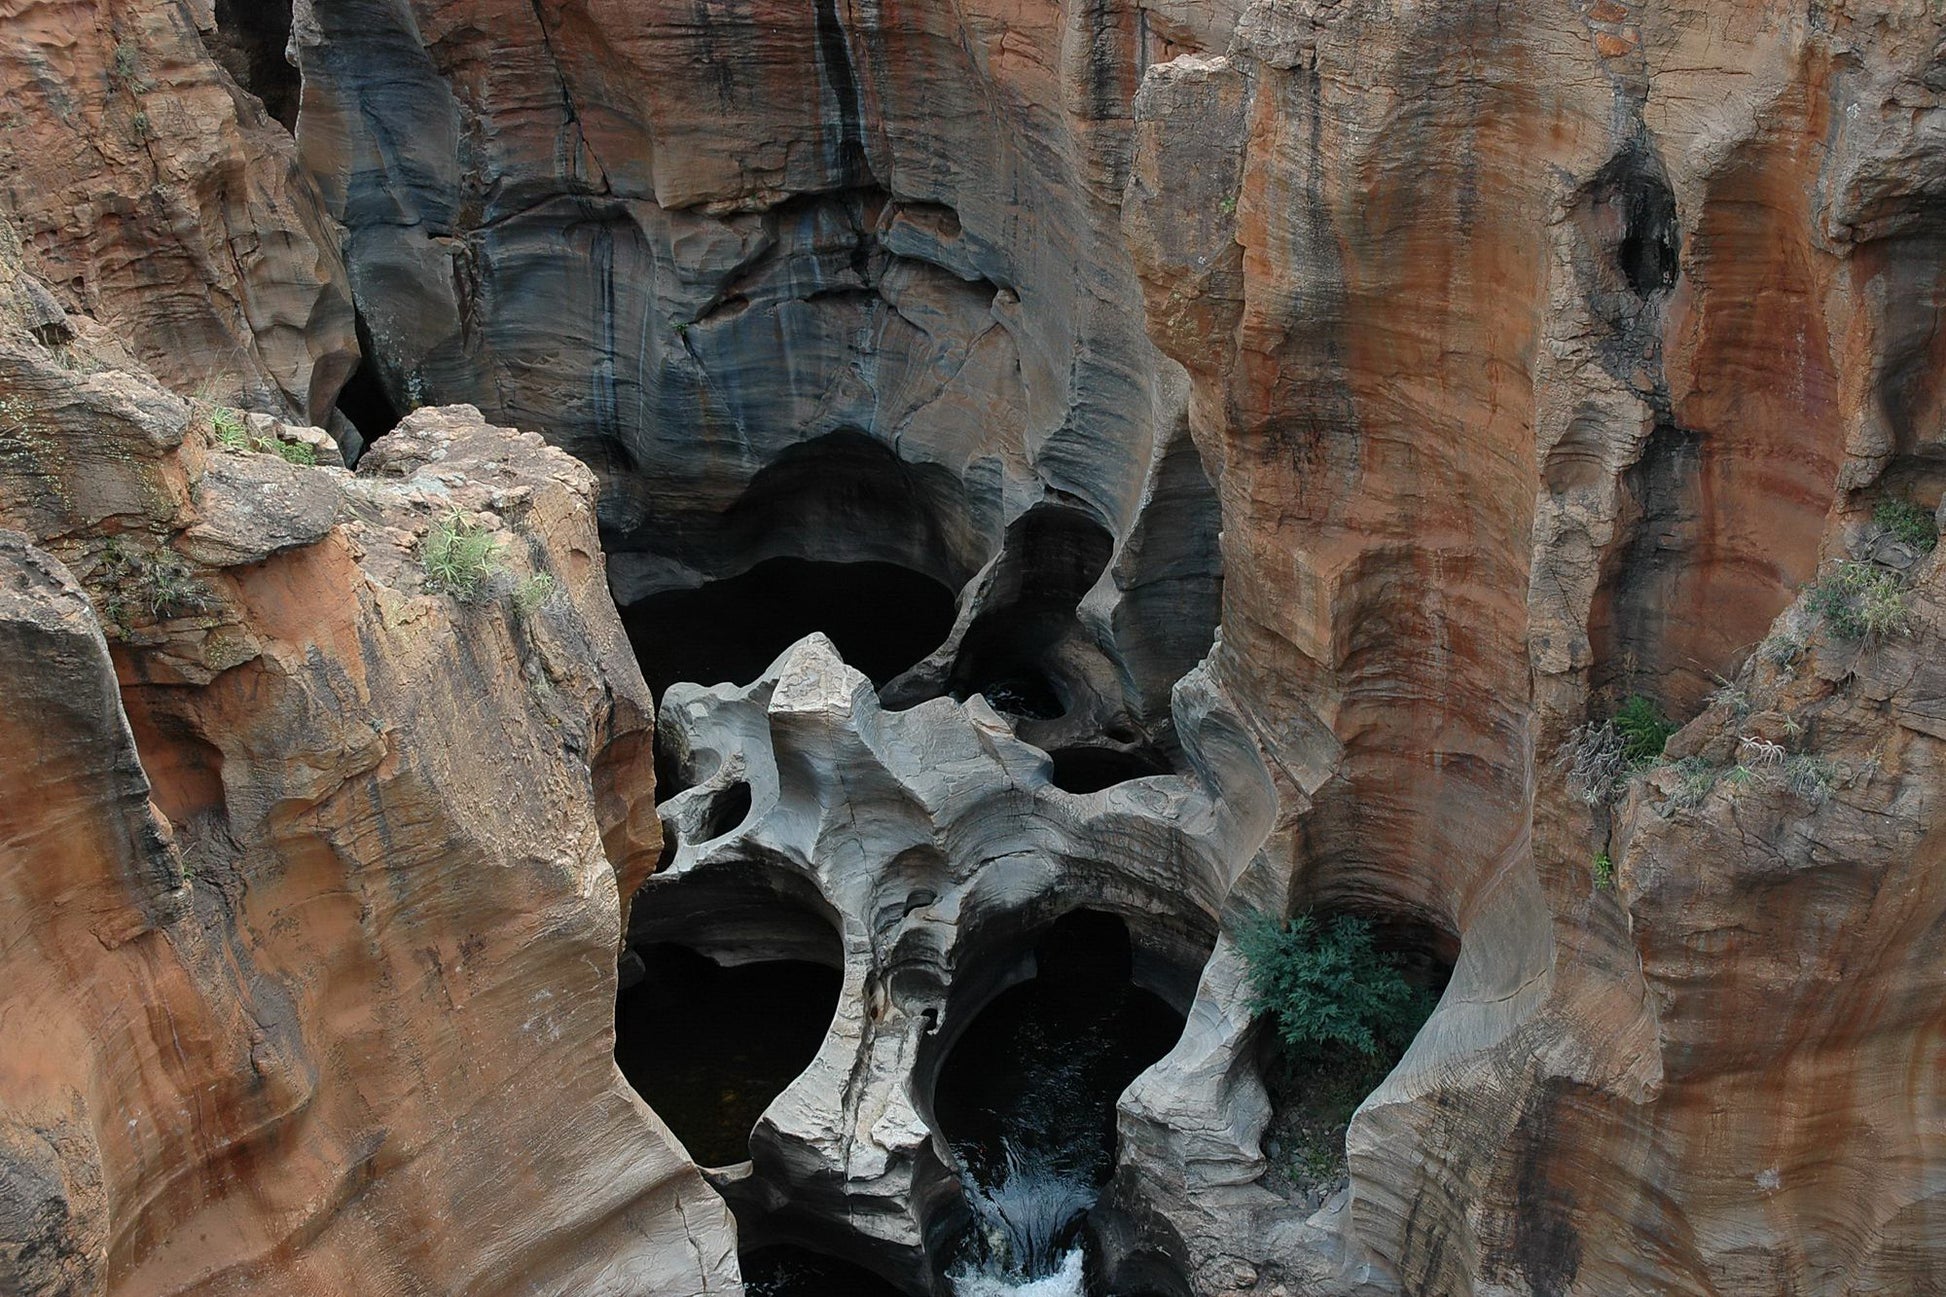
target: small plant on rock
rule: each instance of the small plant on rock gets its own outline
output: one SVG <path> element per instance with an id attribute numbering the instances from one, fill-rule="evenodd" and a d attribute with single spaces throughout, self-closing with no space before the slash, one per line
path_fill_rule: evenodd
<path id="1" fill-rule="evenodd" d="M 1721 772 L 1707 760 L 1699 756 L 1685 757 L 1674 765 L 1678 783 L 1667 799 L 1669 807 L 1678 810 L 1691 809 L 1701 804 L 1715 787 Z"/>
<path id="2" fill-rule="evenodd" d="M 428 587 L 466 602 L 478 598 L 491 578 L 501 570 L 499 552 L 500 540 L 483 526 L 471 522 L 456 510 L 433 526 L 424 541 L 421 557 Z"/>
<path id="3" fill-rule="evenodd" d="M 1614 886 L 1614 867 L 1610 855 L 1604 851 L 1595 856 L 1593 862 L 1593 876 L 1597 889 L 1604 891 L 1612 891 Z"/>
<path id="4" fill-rule="evenodd" d="M 514 604 L 517 611 L 524 616 L 531 615 L 546 605 L 553 597 L 558 587 L 554 577 L 550 573 L 542 571 L 532 574 L 517 587 L 514 594 Z"/>
<path id="5" fill-rule="evenodd" d="M 241 414 L 233 409 L 219 407 L 212 410 L 209 416 L 209 422 L 213 439 L 217 445 L 226 450 L 241 453 L 251 449 L 251 440 Z"/>
<path id="6" fill-rule="evenodd" d="M 1788 759 L 1784 767 L 1784 782 L 1791 792 L 1814 804 L 1820 803 L 1829 795 L 1834 781 L 1830 766 L 1820 758 L 1806 754 L 1797 754 Z"/>
<path id="7" fill-rule="evenodd" d="M 1908 500 L 1886 499 L 1877 505 L 1873 513 L 1873 523 L 1877 528 L 1919 551 L 1930 552 L 1936 547 L 1939 534 L 1933 513 Z"/>
<path id="8" fill-rule="evenodd" d="M 1864 563 L 1843 562 L 1813 585 L 1807 602 L 1833 633 L 1843 638 L 1872 642 L 1906 631 L 1910 620 L 1902 581 L 1896 573 Z"/>
<path id="9" fill-rule="evenodd" d="M 317 463 L 316 450 L 310 445 L 302 442 L 279 440 L 275 444 L 275 453 L 291 464 L 308 467 L 315 467 Z"/>
<path id="10" fill-rule="evenodd" d="M 152 617 L 157 620 L 183 612 L 194 611 L 202 606 L 203 600 L 191 578 L 187 564 L 174 551 L 160 547 L 144 556 L 137 566 L 135 592 Z"/>
<path id="11" fill-rule="evenodd" d="M 1639 694 L 1627 699 L 1614 718 L 1616 730 L 1623 740 L 1624 754 L 1632 766 L 1646 764 L 1660 757 L 1668 739 L 1678 727 L 1663 716 L 1653 702 Z"/>

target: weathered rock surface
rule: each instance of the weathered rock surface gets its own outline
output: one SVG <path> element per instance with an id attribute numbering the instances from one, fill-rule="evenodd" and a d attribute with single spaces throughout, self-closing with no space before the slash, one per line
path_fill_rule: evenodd
<path id="1" fill-rule="evenodd" d="M 456 399 L 547 435 L 601 472 L 604 533 L 623 602 L 736 576 L 769 557 L 896 562 L 963 592 L 963 622 L 998 612 L 981 570 L 1020 563 L 1034 508 L 1061 507 L 1104 538 L 1083 625 L 1055 671 L 1060 689 L 1095 729 L 1111 723 L 1167 741 L 1168 686 L 1208 650 L 1217 590 L 1214 499 L 1185 431 L 1181 377 L 1143 335 L 1139 287 L 1117 231 L 1134 78 L 1158 44 L 1132 5 L 1088 13 L 983 1 L 963 11 L 921 5 L 885 12 L 846 3 L 705 7 L 466 0 L 466 4 L 302 5 L 294 42 L 305 84 L 299 156 L 347 231 L 347 262 L 380 372 L 397 406 Z M 879 483 L 852 443 L 858 437 L 896 455 L 904 479 Z M 937 671 L 910 684 L 913 699 L 945 688 Z"/>
<path id="2" fill-rule="evenodd" d="M 185 405 L 135 377 L 82 307 L 117 325 L 182 388 L 218 372 L 320 424 L 350 363 L 348 283 L 393 405 L 465 400 L 568 448 L 597 474 L 614 592 L 627 603 L 734 577 L 773 557 L 896 563 L 958 593 L 956 624 L 879 698 L 814 640 L 748 687 L 674 691 L 665 715 L 696 784 L 663 807 L 681 842 L 630 925 L 729 950 L 797 949 L 809 921 L 840 932 L 847 992 L 824 1052 L 758 1127 L 753 1166 L 719 1178 L 755 1237 L 817 1231 L 918 1282 L 947 1176 L 924 1097 L 937 1044 L 1002 980 L 1022 932 L 1078 903 L 1123 913 L 1172 969 L 1213 941 L 1180 1045 L 1124 1095 L 1110 1247 L 1205 1293 L 1933 1292 L 1946 1268 L 1940 1108 L 1942 601 L 1938 558 L 1890 552 L 1863 521 L 1887 497 L 1938 506 L 1943 488 L 1941 19 L 1910 0 L 1799 6 L 1556 0 L 1487 6 L 1255 0 L 1050 6 L 299 0 L 290 31 L 302 87 L 228 6 L 115 5 L 93 29 L 56 4 L 5 16 L 6 195 L 52 288 L 0 264 L 0 506 L 7 643 L 47 667 L 18 687 L 62 729 L 39 754 L 64 791 L 7 808 L 14 915 L 45 913 L 49 878 L 83 896 L 5 946 L 46 1066 L 6 1082 L 0 1261 L 51 1291 L 205 1287 L 701 1289 L 732 1274 L 725 1217 L 601 1063 L 616 909 L 652 859 L 647 703 L 605 608 L 585 476 L 454 414 L 421 415 L 378 444 L 357 479 L 184 439 Z M 1455 969 L 1439 1011 L 1351 1128 L 1349 1191 L 1307 1216 L 1265 1186 L 1260 1046 L 1230 928 L 1247 909 L 1352 908 Z M 423 594 L 412 539 L 452 501 L 500 525 L 567 593 L 535 618 Z M 1694 721 L 1618 804 L 1574 797 L 1556 760 L 1575 727 L 1634 693 Z M 1798 592 L 1845 558 L 1899 562 L 1910 625 L 1863 648 L 1822 631 Z M 1030 745 L 1162 750 L 1179 772 L 1074 798 Z M 1040 671 L 1062 714 L 1029 720 L 950 700 Z M 112 627 L 118 708 L 73 577 Z M 291 147 L 223 77 L 246 79 L 297 135 Z"/>
<path id="3" fill-rule="evenodd" d="M 44 343 L 0 310 L 0 521 L 20 530 L 0 533 L 0 738 L 12 754 L 0 803 L 0 1017 L 0 1287 L 11 1293 L 335 1292 L 692 1293 L 735 1289 L 728 1215 L 612 1064 L 612 1006 L 622 904 L 656 859 L 650 705 L 605 589 L 589 471 L 532 435 L 487 426 L 469 409 L 421 411 L 352 474 L 215 445 L 204 416 L 145 376 Z M 466 603 L 428 589 L 418 550 L 427 528 L 454 516 L 495 533 L 501 571 Z M 553 578 L 544 600 L 511 597 L 532 572 Z M 14 263 L 0 288 L 34 301 Z"/>
<path id="4" fill-rule="evenodd" d="M 339 231 L 296 162 L 288 124 L 281 124 L 218 63 L 241 33 L 278 6 L 226 0 L 138 0 L 104 7 L 33 3 L 10 6 L 0 21 L 0 215 L 10 219 L 43 276 L 63 299 L 127 340 L 147 367 L 182 392 L 204 389 L 219 398 L 324 424 L 359 358 Z"/>

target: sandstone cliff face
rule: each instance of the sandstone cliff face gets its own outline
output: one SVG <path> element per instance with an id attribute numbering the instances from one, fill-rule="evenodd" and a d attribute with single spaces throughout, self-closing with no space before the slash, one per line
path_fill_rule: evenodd
<path id="1" fill-rule="evenodd" d="M 359 359 L 339 234 L 309 182 L 296 170 L 290 133 L 224 71 L 216 55 L 230 53 L 253 7 L 228 0 L 136 0 L 103 5 L 27 4 L 9 8 L 0 47 L 0 167 L 10 219 L 45 277 L 66 299 L 132 343 L 144 364 L 179 391 L 205 390 L 215 397 L 324 424 Z"/>
<path id="2" fill-rule="evenodd" d="M 679 841 L 628 922 L 644 940 L 759 890 L 791 888 L 841 932 L 848 998 L 816 1063 L 759 1124 L 753 1168 L 720 1182 L 754 1232 L 830 1231 L 916 1285 L 948 1176 L 927 1113 L 932 1028 L 976 1010 L 1013 931 L 1084 899 L 1124 913 L 1160 965 L 1207 959 L 1180 1046 L 1124 1094 L 1109 1257 L 1202 1293 L 1932 1292 L 1946 1267 L 1940 1108 L 1942 582 L 1936 557 L 1904 568 L 1907 625 L 1864 645 L 1834 634 L 1799 597 L 1819 570 L 1884 556 L 1866 521 L 1880 499 L 1941 502 L 1942 26 L 1921 3 L 1400 5 L 1272 0 L 1046 6 L 298 0 L 287 69 L 233 6 L 33 7 L 5 24 L 6 196 L 50 285 L 0 266 L 16 324 L 0 354 L 5 629 L 37 762 L 2 820 L 14 926 L 5 957 L 37 1046 L 0 1062 L 9 1205 L 0 1260 L 41 1288 L 704 1291 L 733 1275 L 727 1218 L 604 1062 L 618 912 L 654 857 L 647 699 L 604 600 L 602 544 L 624 604 L 741 575 L 774 557 L 896 564 L 956 594 L 951 631 L 877 697 L 815 641 L 743 689 L 673 691 L 666 729 L 701 760 L 664 809 Z M 1365 911 L 1399 944 L 1455 967 L 1439 1011 L 1351 1128 L 1349 1188 L 1313 1214 L 1267 1187 L 1259 1039 L 1230 931 L 1246 909 Z M 76 306 L 118 327 L 181 390 L 218 373 L 254 402 L 323 423 L 352 362 L 350 297 L 392 406 L 466 401 L 572 451 L 600 480 L 601 546 L 580 469 L 456 413 L 414 415 L 350 476 L 206 447 L 180 400 L 79 357 L 137 368 Z M 413 539 L 453 503 L 502 521 L 516 571 L 552 571 L 565 594 L 535 618 L 422 593 Z M 1578 725 L 1635 693 L 1692 722 L 1619 802 L 1574 796 L 1557 759 Z M 1082 801 L 1057 790 L 1033 745 L 1163 750 L 1176 772 Z M 1057 684 L 1063 714 L 1037 721 L 947 700 L 1031 667 Z M 715 825 L 717 797 L 754 788 L 748 820 Z"/>
<path id="3" fill-rule="evenodd" d="M 1267 3 L 1249 6 L 1225 55 L 1150 68 L 1136 106 L 1136 159 L 1126 219 L 1158 342 L 1191 371 L 1196 436 L 1223 461 L 1225 632 L 1211 669 L 1258 730 L 1289 816 L 1266 845 L 1267 892 L 1414 916 L 1458 941 L 1455 981 L 1417 1045 L 1353 1127 L 1350 1220 L 1314 1224 L 1373 1250 L 1405 1291 L 1904 1291 L 1932 1283 L 1940 1237 L 1928 1172 L 1930 1081 L 1883 1082 L 1885 1057 L 1929 1050 L 1940 1019 L 1931 1009 L 1825 1013 L 1825 996 L 1922 1003 L 1937 972 L 1928 865 L 1937 825 L 1909 799 L 1936 776 L 1929 742 L 1883 684 L 1881 719 L 1864 723 L 1852 681 L 1828 698 L 1792 694 L 1790 745 L 1812 755 L 1842 733 L 1917 761 L 1855 796 L 1912 808 L 1868 832 L 1847 824 L 1850 789 L 1810 814 L 1773 778 L 1679 814 L 1638 802 L 1616 822 L 1567 795 L 1555 758 L 1572 726 L 1641 692 L 1686 716 L 1749 656 L 1824 559 L 1848 555 L 1873 500 L 1911 493 L 1929 509 L 1940 500 L 1932 194 L 1940 183 L 1932 18 L 1912 6 L 1853 6 L 1813 11 L 1612 5 L 1429 10 Z M 1910 636 L 1860 662 L 1936 655 L 1922 616 Z M 1250 1194 L 1201 1192 L 1208 1239 Z M 1593 859 L 1624 861 L 1617 899 L 1591 884 Z M 1906 897 L 1879 930 L 1865 878 Z M 1205 990 L 1226 1002 L 1221 949 Z M 1914 1159 L 1887 1165 L 1878 1136 Z"/>
<path id="4" fill-rule="evenodd" d="M 353 475 L 212 443 L 205 414 L 80 343 L 57 353 L 0 312 L 0 518 L 6 689 L 7 796 L 0 798 L 7 1045 L 0 1066 L 0 1285 L 10 1292 L 672 1292 L 726 1291 L 736 1275 L 724 1210 L 613 1067 L 611 1006 L 622 896 L 647 874 L 659 845 L 650 799 L 649 704 L 604 587 L 588 471 L 532 436 L 486 426 L 472 410 L 423 411 Z M 418 549 L 426 529 L 455 511 L 500 536 L 505 571 L 472 603 L 426 590 Z M 46 293 L 0 258 L 0 300 L 41 301 Z M 552 575 L 551 597 L 516 609 L 509 589 L 533 571 Z M 285 443 L 329 439 L 265 423 Z"/>

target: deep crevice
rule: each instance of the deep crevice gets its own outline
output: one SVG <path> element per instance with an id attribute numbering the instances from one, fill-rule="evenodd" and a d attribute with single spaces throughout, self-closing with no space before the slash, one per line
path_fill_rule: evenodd
<path id="1" fill-rule="evenodd" d="M 387 390 L 379 373 L 376 345 L 363 315 L 360 311 L 354 319 L 361 360 L 339 393 L 335 409 L 357 429 L 364 447 L 395 429 L 403 417 Z"/>
<path id="2" fill-rule="evenodd" d="M 294 134 L 301 100 L 301 73 L 285 58 L 292 27 L 292 0 L 215 0 L 216 37 L 208 48 L 237 84 L 262 102 L 267 114 Z"/>

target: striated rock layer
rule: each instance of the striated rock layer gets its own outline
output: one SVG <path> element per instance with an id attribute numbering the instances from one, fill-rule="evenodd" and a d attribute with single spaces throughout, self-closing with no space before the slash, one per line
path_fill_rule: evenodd
<path id="1" fill-rule="evenodd" d="M 0 310 L 0 631 L 6 681 L 0 733 L 11 758 L 0 813 L 6 1048 L 0 1055 L 0 1287 L 11 1293 L 448 1292 L 700 1293 L 736 1287 L 726 1212 L 613 1067 L 611 1007 L 621 904 L 655 859 L 649 704 L 604 587 L 588 471 L 534 436 L 489 427 L 470 409 L 422 411 L 352 474 L 216 444 L 202 412 L 79 342 L 61 355 Z M 453 517 L 493 532 L 502 570 L 468 602 L 428 590 L 418 550 L 427 529 Z M 9 255 L 0 258 L 0 304 L 43 300 Z M 261 421 L 269 445 L 331 447 L 323 434 Z M 514 585 L 544 572 L 547 598 L 513 600 Z"/>
<path id="2" fill-rule="evenodd" d="M 306 0 L 284 7 L 130 2 L 0 14 L 5 196 L 45 283 L 0 258 L 0 510 L 4 629 L 26 773 L 4 816 L 9 1046 L 0 1063 L 0 1261 L 38 1290 L 696 1291 L 733 1282 L 727 1216 L 605 1062 L 617 943 L 676 935 L 724 953 L 795 946 L 807 914 L 841 938 L 846 994 L 820 1057 L 758 1124 L 750 1167 L 714 1174 L 753 1237 L 811 1237 L 918 1286 L 953 1189 L 927 1094 L 938 1045 L 1006 979 L 1025 933 L 1080 904 L 1120 914 L 1190 1014 L 1181 1043 L 1121 1097 L 1121 1165 L 1100 1220 L 1107 1263 L 1164 1290 L 1440 1294 L 1934 1292 L 1946 1267 L 1941 1041 L 1942 580 L 1937 556 L 1893 545 L 1868 519 L 1888 499 L 1937 512 L 1943 488 L 1941 19 L 1917 0 L 1791 5 L 1555 0 L 1486 6 L 1254 0 L 932 5 Z M 1261 1040 L 1231 932 L 1248 910 L 1363 912 L 1391 945 L 1454 968 L 1439 1010 L 1350 1128 L 1348 1189 L 1312 1212 L 1271 1187 Z M 655 848 L 647 697 L 605 599 L 627 604 L 639 647 L 707 636 L 715 613 L 659 627 L 665 597 L 692 592 L 762 628 L 730 587 L 776 561 L 896 567 L 952 604 L 937 647 L 862 678 L 815 638 L 736 686 L 669 690 L 671 858 L 620 922 Z M 418 405 L 459 401 L 545 434 L 592 470 L 451 411 L 414 414 L 348 474 L 215 447 L 83 309 L 174 382 L 330 427 L 362 333 L 365 432 Z M 1559 760 L 1581 726 L 1636 694 L 1686 722 L 1662 766 L 1580 797 Z M 416 539 L 455 503 L 506 536 L 507 577 L 472 605 L 425 591 Z M 1802 590 L 1845 562 L 1893 583 L 1899 613 L 1871 637 L 1845 636 Z M 1158 768 L 1105 794 L 1063 792 L 1054 766 L 1077 748 Z M 260 420 L 253 430 L 334 457 L 325 437 Z M 514 582 L 545 569 L 561 594 L 513 601 Z"/>

